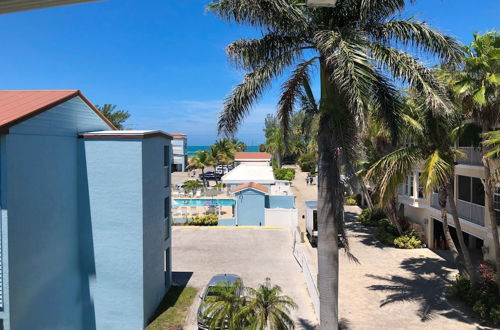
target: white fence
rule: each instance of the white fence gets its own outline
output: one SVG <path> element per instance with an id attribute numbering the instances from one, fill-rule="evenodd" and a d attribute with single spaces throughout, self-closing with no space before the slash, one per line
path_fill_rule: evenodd
<path id="1" fill-rule="evenodd" d="M 300 240 L 300 234 L 297 230 L 293 230 L 293 239 L 292 248 L 293 254 L 298 263 L 301 268 L 304 275 L 308 291 L 311 298 L 316 315 L 319 320 L 320 314 L 320 305 L 319 292 L 315 281 L 312 273 L 309 267 L 306 256 L 304 254 L 297 246 L 297 241 Z"/>
<path id="2" fill-rule="evenodd" d="M 265 209 L 265 226 L 272 226 L 290 228 L 291 230 L 295 230 L 298 220 L 298 213 L 297 209 Z"/>

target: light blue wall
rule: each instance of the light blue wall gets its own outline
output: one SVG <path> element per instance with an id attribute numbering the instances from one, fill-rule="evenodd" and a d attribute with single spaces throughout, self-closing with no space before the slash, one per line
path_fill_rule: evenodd
<path id="1" fill-rule="evenodd" d="M 142 153 L 143 169 L 142 173 L 143 177 L 143 201 L 144 215 L 143 240 L 144 244 L 143 249 L 144 253 L 143 257 L 144 269 L 143 277 L 144 279 L 144 314 L 147 320 L 152 316 L 171 284 L 171 257 L 167 270 L 167 274 L 164 273 L 164 256 L 165 250 L 170 248 L 171 244 L 171 232 L 170 219 L 165 219 L 164 214 L 164 201 L 166 197 L 170 201 L 170 164 L 164 168 L 163 150 L 164 146 L 170 147 L 170 140 L 160 137 L 144 139 Z M 171 153 L 169 159 L 173 159 Z M 167 227 L 165 221 L 169 221 Z"/>
<path id="2" fill-rule="evenodd" d="M 7 178 L 2 183 L 2 200 L 8 219 L 8 265 L 9 277 L 8 288 L 11 329 L 83 329 L 83 307 L 87 302 L 81 292 L 82 280 L 79 264 L 80 259 L 79 252 L 78 197 L 77 134 L 82 131 L 110 129 L 81 99 L 75 98 L 11 128 L 9 134 L 3 138 L 5 142 L 5 167 L 2 167 L 2 177 Z"/>
<path id="3" fill-rule="evenodd" d="M 295 208 L 295 196 L 274 196 L 270 195 L 272 196 L 266 196 L 266 208 L 272 208 L 270 209 L 276 208 L 291 209 Z"/>
<path id="4" fill-rule="evenodd" d="M 236 219 L 234 218 L 227 218 L 223 219 L 219 219 L 218 222 L 218 226 L 235 226 L 236 224 Z"/>
<path id="5" fill-rule="evenodd" d="M 265 224 L 265 193 L 252 189 L 247 189 L 236 193 L 236 202 L 237 224 L 240 226 L 257 226 Z"/>
<path id="6" fill-rule="evenodd" d="M 84 140 L 84 147 L 87 169 L 90 212 L 91 218 L 96 280 L 91 283 L 91 292 L 94 299 L 96 325 L 98 329 L 140 329 L 144 326 L 143 267 L 143 249 L 142 146 L 142 140 Z"/>

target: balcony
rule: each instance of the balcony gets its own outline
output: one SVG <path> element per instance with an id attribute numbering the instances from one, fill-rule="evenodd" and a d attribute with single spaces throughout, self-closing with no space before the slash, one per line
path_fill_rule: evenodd
<path id="1" fill-rule="evenodd" d="M 480 226 L 484 226 L 485 208 L 483 206 L 460 200 L 457 200 L 457 204 L 456 202 L 458 216 L 463 219 L 478 225 Z M 434 209 L 440 210 L 438 194 L 434 192 L 431 197 L 431 207 L 436 208 Z M 447 212 L 451 213 L 449 206 L 447 202 Z"/>
<path id="2" fill-rule="evenodd" d="M 459 147 L 458 149 L 466 154 L 466 158 L 462 158 L 457 160 L 458 163 L 461 164 L 478 166 L 482 166 L 482 151 L 480 148 L 472 147 Z"/>

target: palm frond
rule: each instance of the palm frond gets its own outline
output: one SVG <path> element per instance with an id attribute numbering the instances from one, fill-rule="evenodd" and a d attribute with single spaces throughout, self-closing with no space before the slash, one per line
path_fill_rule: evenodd
<path id="1" fill-rule="evenodd" d="M 226 99 L 224 103 L 224 107 L 220 115 L 218 123 L 218 130 L 220 134 L 232 135 L 237 129 L 239 125 L 250 110 L 252 106 L 270 84 L 273 79 L 283 73 L 286 67 L 290 66 L 293 62 L 295 58 L 295 53 L 287 53 L 282 56 L 266 62 L 265 64 L 249 74 L 245 75 L 243 82 L 236 86 L 231 93 Z"/>
<path id="2" fill-rule="evenodd" d="M 390 47 L 386 47 L 379 44 L 372 44 L 371 53 L 375 60 L 385 69 L 390 71 L 394 77 L 402 79 L 406 83 L 413 87 L 416 91 L 420 93 L 423 100 L 425 100 L 427 106 L 437 113 L 443 111 L 450 114 L 454 109 L 452 104 L 447 95 L 445 87 L 433 72 L 407 53 L 395 49 Z"/>
<path id="3" fill-rule="evenodd" d="M 393 15 L 397 12 L 403 10 L 406 4 L 406 0 L 360 0 L 360 15 L 362 20 L 377 21 L 386 17 L 389 17 Z"/>
<path id="4" fill-rule="evenodd" d="M 412 170 L 418 163 L 422 156 L 422 152 L 420 148 L 416 146 L 407 146 L 394 151 L 384 156 L 373 164 L 367 172 L 367 179 L 375 183 L 379 194 L 379 204 L 384 205 L 389 201 Z"/>
<path id="5" fill-rule="evenodd" d="M 441 150 L 436 149 L 425 159 L 424 164 L 423 171 L 420 178 L 420 182 L 424 188 L 425 194 L 429 194 L 434 190 L 439 187 L 445 185 L 449 182 L 449 178 L 452 176 L 454 167 L 453 159 L 449 159 L 445 156 Z"/>
<path id="6" fill-rule="evenodd" d="M 234 22 L 238 24 L 247 24 L 251 26 L 262 28 L 275 30 L 288 31 L 306 28 L 308 21 L 306 17 L 303 13 L 303 6 L 298 6 L 295 1 L 281 0 L 214 0 L 206 8 L 211 11 L 217 16 L 223 19 Z"/>
<path id="7" fill-rule="evenodd" d="M 292 73 L 289 79 L 283 84 L 281 97 L 278 103 L 278 110 L 277 114 L 283 130 L 285 143 L 288 141 L 289 125 L 290 117 L 294 107 L 295 102 L 300 95 L 301 90 L 304 84 L 309 82 L 310 66 L 317 60 L 317 56 L 304 62 L 300 63 Z"/>
<path id="8" fill-rule="evenodd" d="M 242 68 L 246 70 L 254 70 L 261 66 L 268 61 L 283 56 L 283 54 L 295 51 L 300 55 L 301 50 L 305 47 L 303 43 L 303 39 L 299 36 L 291 35 L 285 35 L 275 32 L 271 32 L 259 39 L 241 39 L 230 44 L 226 49 L 226 53 L 228 57 L 238 68 Z"/>
<path id="9" fill-rule="evenodd" d="M 464 54 L 460 45 L 454 38 L 442 34 L 429 27 L 426 23 L 411 19 L 405 20 L 392 20 L 382 23 L 376 23 L 370 26 L 370 33 L 377 39 L 386 44 L 390 44 L 394 40 L 398 43 L 405 46 L 410 46 L 439 57 L 448 64 L 460 64 L 463 60 Z"/>

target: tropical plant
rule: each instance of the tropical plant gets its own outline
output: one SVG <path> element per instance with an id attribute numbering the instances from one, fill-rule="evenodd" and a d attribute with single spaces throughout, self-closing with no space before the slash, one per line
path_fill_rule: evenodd
<path id="1" fill-rule="evenodd" d="M 186 192 L 196 192 L 198 189 L 203 188 L 203 184 L 198 180 L 188 180 L 184 182 L 183 187 Z"/>
<path id="2" fill-rule="evenodd" d="M 129 112 L 125 110 L 116 110 L 117 105 L 109 104 L 105 104 L 102 106 L 96 105 L 96 108 L 113 124 L 116 128 L 120 130 L 124 129 L 124 124 L 127 119 L 131 116 Z"/>
<path id="3" fill-rule="evenodd" d="M 484 134 L 485 139 L 483 144 L 486 148 L 486 152 L 485 156 L 490 159 L 500 160 L 500 130 L 492 131 Z M 493 178 L 496 182 L 500 182 L 500 168 L 497 168 L 493 173 Z"/>
<path id="4" fill-rule="evenodd" d="M 282 164 L 282 159 L 284 155 L 285 151 L 285 142 L 284 137 L 283 130 L 278 124 L 273 116 L 268 115 L 266 119 L 265 126 L 266 126 L 265 131 L 266 140 L 265 147 L 265 151 L 273 155 L 278 167 L 281 168 Z"/>
<path id="5" fill-rule="evenodd" d="M 203 318 L 206 319 L 210 330 L 223 329 L 241 329 L 243 320 L 238 316 L 245 302 L 245 298 L 240 296 L 239 291 L 241 284 L 238 280 L 232 284 L 228 281 L 219 283 L 216 287 L 211 288 L 212 292 L 207 297 L 205 302 L 206 308 L 202 315 Z"/>
<path id="6" fill-rule="evenodd" d="M 500 34 L 497 30 L 482 35 L 474 34 L 474 39 L 469 46 L 465 48 L 466 54 L 465 65 L 461 71 L 452 71 L 451 78 L 454 90 L 460 100 L 466 118 L 471 118 L 481 127 L 484 134 L 496 128 L 499 123 L 500 116 Z M 500 247 L 498 229 L 495 219 L 494 200 L 495 179 L 498 169 L 491 169 L 491 161 L 485 151 L 482 158 L 485 179 L 483 183 L 488 206 L 487 210 L 490 216 L 490 227 L 494 244 L 494 252 L 497 269 L 500 269 Z M 497 281 L 500 296 L 500 277 Z"/>
<path id="7" fill-rule="evenodd" d="M 247 288 L 247 294 L 246 303 L 239 312 L 239 316 L 247 321 L 248 325 L 247 329 L 256 330 L 262 330 L 267 329 L 271 330 L 294 329 L 294 323 L 290 316 L 291 309 L 297 308 L 296 303 L 290 297 L 283 295 L 281 287 L 276 285 L 272 285 L 269 278 L 266 278 L 266 283 L 259 285 L 258 289 Z"/>
<path id="8" fill-rule="evenodd" d="M 367 174 L 368 178 L 377 180 L 377 191 L 380 205 L 383 205 L 396 194 L 398 188 L 412 171 L 422 163 L 424 164 L 420 178 L 425 194 L 428 195 L 437 190 L 445 238 L 452 254 L 454 260 L 463 274 L 462 259 L 465 264 L 465 270 L 473 283 L 477 283 L 477 277 L 472 262 L 469 251 L 464 239 L 455 203 L 453 182 L 455 158 L 464 156 L 460 151 L 454 148 L 460 129 L 460 119 L 458 115 L 438 116 L 424 105 L 419 99 L 409 98 L 407 105 L 406 113 L 402 113 L 404 127 L 406 134 L 411 140 L 411 144 L 407 144 L 381 158 L 372 165 Z M 450 233 L 447 216 L 447 203 L 449 204 L 461 250 L 457 249 Z"/>
<path id="9" fill-rule="evenodd" d="M 414 87 L 425 100 L 428 107 L 436 111 L 449 112 L 452 108 L 444 88 L 428 68 L 408 53 L 395 49 L 393 45 L 411 46 L 406 48 L 433 55 L 450 64 L 458 63 L 462 57 L 461 49 L 454 39 L 437 32 L 424 23 L 414 19 L 401 19 L 400 14 L 405 8 L 405 0 L 376 1 L 372 0 L 339 0 L 335 7 L 308 7 L 303 0 L 214 0 L 208 7 L 214 14 L 228 21 L 251 26 L 260 29 L 263 35 L 261 39 L 238 40 L 227 47 L 228 57 L 239 67 L 249 72 L 226 99 L 219 120 L 218 128 L 220 133 L 232 136 L 256 101 L 276 78 L 293 66 L 290 76 L 283 85 L 278 107 L 278 115 L 285 138 L 289 131 L 291 114 L 304 82 L 309 81 L 313 66 L 319 67 L 320 85 L 317 140 L 319 160 L 318 214 L 319 238 L 318 250 L 320 306 L 320 321 L 322 329 L 336 329 L 338 325 L 338 234 L 343 232 L 343 195 L 340 171 L 342 161 L 351 161 L 355 156 L 357 132 L 363 130 L 367 109 L 384 119 L 396 138 L 397 114 L 401 105 L 391 78 L 400 79 Z"/>

